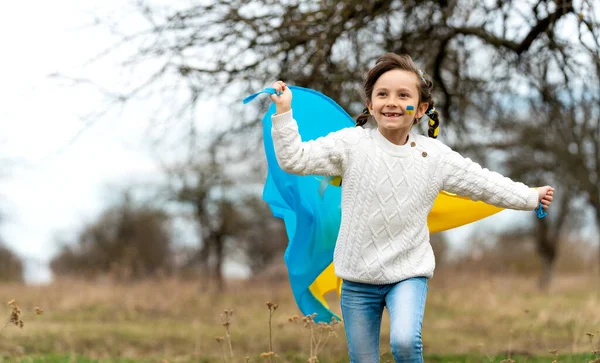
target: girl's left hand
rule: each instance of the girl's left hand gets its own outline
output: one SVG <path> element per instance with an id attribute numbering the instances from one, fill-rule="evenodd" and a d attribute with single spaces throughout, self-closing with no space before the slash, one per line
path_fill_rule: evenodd
<path id="1" fill-rule="evenodd" d="M 290 89 L 288 88 L 286 83 L 282 81 L 278 81 L 273 83 L 272 87 L 276 90 L 277 94 L 270 96 L 271 100 L 275 103 L 276 107 L 276 114 L 279 114 L 287 112 L 291 109 L 292 94 Z"/>
<path id="2" fill-rule="evenodd" d="M 554 188 L 553 188 L 549 186 L 543 186 L 545 187 L 541 187 L 537 188 L 539 196 L 538 201 L 541 203 L 544 210 L 547 210 L 551 204 L 553 199 L 553 196 Z"/>

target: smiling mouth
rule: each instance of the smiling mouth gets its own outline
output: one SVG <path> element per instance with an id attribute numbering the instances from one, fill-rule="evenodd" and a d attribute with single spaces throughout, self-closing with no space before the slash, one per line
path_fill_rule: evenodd
<path id="1" fill-rule="evenodd" d="M 383 113 L 381 114 L 387 117 L 399 117 L 403 115 L 399 113 L 398 113 Z"/>

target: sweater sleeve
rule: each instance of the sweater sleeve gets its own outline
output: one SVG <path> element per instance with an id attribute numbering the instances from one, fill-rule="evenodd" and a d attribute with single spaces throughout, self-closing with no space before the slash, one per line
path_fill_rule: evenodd
<path id="1" fill-rule="evenodd" d="M 272 116 L 272 137 L 274 145 L 274 150 L 280 167 L 286 172 L 301 175 L 341 176 L 346 168 L 349 148 L 348 139 L 354 138 L 357 130 L 353 128 L 346 128 L 329 134 L 310 141 L 302 142 L 296 122 L 293 118 L 292 111 Z"/>
<path id="2" fill-rule="evenodd" d="M 442 188 L 448 192 L 468 197 L 476 201 L 480 200 L 486 203 L 502 208 L 521 210 L 534 210 L 538 205 L 538 193 L 535 188 L 531 188 L 520 182 L 515 182 L 508 178 L 484 168 L 476 163 L 445 146 L 440 160 L 441 164 Z"/>

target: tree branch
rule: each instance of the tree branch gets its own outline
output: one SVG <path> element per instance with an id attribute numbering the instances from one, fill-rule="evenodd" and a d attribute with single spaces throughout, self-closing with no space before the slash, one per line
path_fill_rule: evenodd
<path id="1" fill-rule="evenodd" d="M 564 4 L 558 8 L 555 12 L 540 20 L 531 29 L 525 37 L 520 43 L 499 37 L 486 31 L 483 27 L 455 27 L 449 37 L 452 38 L 459 34 L 476 36 L 487 43 L 496 47 L 502 47 L 512 51 L 519 55 L 529 50 L 533 42 L 543 33 L 547 32 L 553 24 L 557 22 L 562 17 L 570 13 L 574 13 L 574 10 L 572 0 L 563 1 Z"/>

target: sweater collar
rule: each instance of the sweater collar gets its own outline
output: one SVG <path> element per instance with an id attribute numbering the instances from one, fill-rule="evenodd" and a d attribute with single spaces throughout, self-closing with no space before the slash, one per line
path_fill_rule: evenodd
<path id="1" fill-rule="evenodd" d="M 402 157 L 410 155 L 410 152 L 412 148 L 411 143 L 415 142 L 414 141 L 414 135 L 411 133 L 408 134 L 408 138 L 407 142 L 403 145 L 397 145 L 393 143 L 388 140 L 381 134 L 377 128 L 373 129 L 374 138 L 377 143 L 383 150 L 392 155 Z"/>

